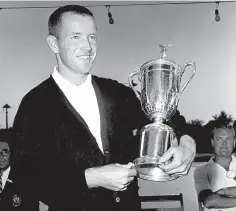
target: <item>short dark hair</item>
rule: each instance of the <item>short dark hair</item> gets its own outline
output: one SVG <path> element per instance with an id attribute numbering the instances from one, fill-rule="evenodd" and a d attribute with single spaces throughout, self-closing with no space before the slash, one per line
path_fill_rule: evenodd
<path id="1" fill-rule="evenodd" d="M 214 138 L 214 134 L 215 130 L 220 129 L 227 129 L 232 131 L 235 138 L 235 130 L 233 126 L 229 123 L 224 122 L 220 121 L 218 121 L 216 120 L 213 125 L 212 136 L 212 138 Z"/>
<path id="2" fill-rule="evenodd" d="M 90 10 L 83 6 L 77 5 L 67 5 L 60 7 L 53 12 L 50 16 L 48 22 L 48 29 L 49 35 L 51 35 L 57 37 L 58 37 L 58 32 L 57 30 L 60 25 L 63 14 L 67 13 L 71 13 L 78 14 L 84 16 L 90 16 L 94 18 L 93 14 Z"/>

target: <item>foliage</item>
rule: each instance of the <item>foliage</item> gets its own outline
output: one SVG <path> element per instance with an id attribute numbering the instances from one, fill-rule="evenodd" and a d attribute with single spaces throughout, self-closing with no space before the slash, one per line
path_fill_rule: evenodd
<path id="1" fill-rule="evenodd" d="M 212 153 L 213 151 L 211 143 L 212 133 L 213 130 L 216 125 L 226 126 L 227 125 L 232 125 L 236 131 L 236 120 L 234 120 L 232 116 L 228 114 L 224 111 L 221 111 L 220 114 L 216 114 L 211 117 L 214 119 L 209 120 L 205 125 L 203 120 L 198 119 L 192 120 L 187 122 L 187 130 L 188 134 L 192 136 L 195 140 L 197 148 L 197 153 Z"/>
<path id="2" fill-rule="evenodd" d="M 195 119 L 196 120 L 191 120 L 186 123 L 190 125 L 192 126 L 201 127 L 202 127 L 204 123 L 204 121 L 203 120 Z"/>

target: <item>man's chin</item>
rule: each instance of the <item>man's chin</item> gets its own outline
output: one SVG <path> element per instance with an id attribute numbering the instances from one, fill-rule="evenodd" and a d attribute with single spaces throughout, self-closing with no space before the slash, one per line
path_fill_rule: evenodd
<path id="1" fill-rule="evenodd" d="M 77 69 L 79 72 L 83 72 L 85 75 L 85 73 L 89 73 L 91 71 L 93 63 L 91 61 L 87 61 L 85 62 L 81 62 L 76 64 Z"/>
<path id="2" fill-rule="evenodd" d="M 80 66 L 76 68 L 75 73 L 83 74 L 86 75 L 90 74 L 91 70 L 91 66 Z"/>
<path id="3" fill-rule="evenodd" d="M 231 153 L 228 151 L 221 151 L 220 154 L 222 157 L 230 157 L 232 153 Z"/>

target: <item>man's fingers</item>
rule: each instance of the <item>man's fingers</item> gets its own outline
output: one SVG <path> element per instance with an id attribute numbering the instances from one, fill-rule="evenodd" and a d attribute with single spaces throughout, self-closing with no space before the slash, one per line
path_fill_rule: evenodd
<path id="1" fill-rule="evenodd" d="M 121 190 L 126 190 L 126 189 L 130 184 L 133 180 L 135 178 L 133 177 L 128 177 L 128 179 L 127 183 L 123 184 L 124 186 L 125 187 Z"/>
<path id="2" fill-rule="evenodd" d="M 173 161 L 173 166 L 170 165 L 169 167 L 169 165 L 165 166 L 166 170 L 164 171 L 168 174 L 175 174 L 182 175 L 186 170 L 188 166 L 188 162 L 186 161 L 184 162 L 183 163 L 179 165 L 178 163 L 174 163 Z"/>
<path id="3" fill-rule="evenodd" d="M 133 177 L 137 175 L 137 172 L 135 168 L 131 168 L 134 166 L 133 163 L 129 162 L 131 163 L 125 164 L 120 164 L 116 163 L 115 165 L 118 167 L 121 167 L 126 169 L 128 175 L 126 176 L 130 177 Z"/>
<path id="4" fill-rule="evenodd" d="M 177 172 L 173 174 L 179 176 L 187 175 L 191 165 L 188 165 L 185 170 L 186 171 L 178 172 Z"/>
<path id="5" fill-rule="evenodd" d="M 172 169 L 176 169 L 181 166 L 183 165 L 182 155 L 180 151 L 179 152 L 179 148 L 173 147 L 174 148 L 170 148 L 163 156 L 163 160 L 164 158 L 165 163 L 162 163 L 160 166 L 163 170 L 167 172 L 167 171 L 171 171 Z M 179 170 L 175 172 L 177 172 L 180 170 L 178 169 Z M 186 165 L 187 167 L 187 162 Z M 170 162 L 167 162 L 168 161 Z"/>
<path id="6" fill-rule="evenodd" d="M 127 186 L 124 187 L 118 191 L 123 191 L 127 190 Z"/>
<path id="7" fill-rule="evenodd" d="M 128 181 L 127 184 L 128 184 L 133 181 L 134 177 L 128 177 Z"/>
<path id="8" fill-rule="evenodd" d="M 179 172 L 179 166 L 182 165 L 176 162 L 173 161 L 168 164 L 163 164 L 159 166 L 162 170 L 163 169 L 167 174 L 168 172 L 168 174 L 172 172 L 172 173 Z"/>
<path id="9" fill-rule="evenodd" d="M 115 165 L 119 166 L 130 169 L 132 167 L 133 167 L 134 164 L 131 162 L 127 163 L 129 164 L 118 164 L 118 163 Z"/>
<path id="10" fill-rule="evenodd" d="M 127 164 L 116 164 L 117 166 L 122 167 L 127 169 L 128 173 L 128 177 L 133 177 L 137 175 L 137 172 L 135 168 L 131 168 L 135 165 L 134 164 L 130 162 Z"/>
<path id="11" fill-rule="evenodd" d="M 135 177 L 137 175 L 137 171 L 133 168 L 131 169 L 129 169 L 128 173 L 128 177 Z"/>
<path id="12" fill-rule="evenodd" d="M 160 158 L 159 161 L 162 165 L 163 164 L 168 161 L 173 157 L 173 148 L 169 148 Z"/>
<path id="13" fill-rule="evenodd" d="M 192 164 L 192 162 L 194 158 L 193 156 L 193 159 L 190 155 L 188 158 L 186 157 L 183 158 L 183 157 L 179 155 L 176 155 L 173 159 L 171 163 L 176 164 L 176 169 L 171 168 L 174 166 L 170 166 L 166 165 L 163 167 L 165 169 L 166 173 L 171 174 L 186 175 L 188 172 Z M 181 158 L 182 157 L 182 160 Z"/>
<path id="14" fill-rule="evenodd" d="M 119 191 L 123 191 L 127 189 L 127 188 L 133 180 L 135 178 L 133 177 L 128 177 L 126 182 L 120 183 L 117 187 L 116 185 L 116 189 L 113 190 Z"/>

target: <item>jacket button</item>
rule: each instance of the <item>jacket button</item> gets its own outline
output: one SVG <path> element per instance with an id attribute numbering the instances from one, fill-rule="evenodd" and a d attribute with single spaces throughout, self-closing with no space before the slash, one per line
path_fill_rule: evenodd
<path id="1" fill-rule="evenodd" d="M 116 197 L 116 202 L 119 203 L 120 201 L 120 197 Z"/>
<path id="2" fill-rule="evenodd" d="M 25 152 L 24 151 L 20 151 L 20 155 L 24 156 L 25 154 Z"/>

